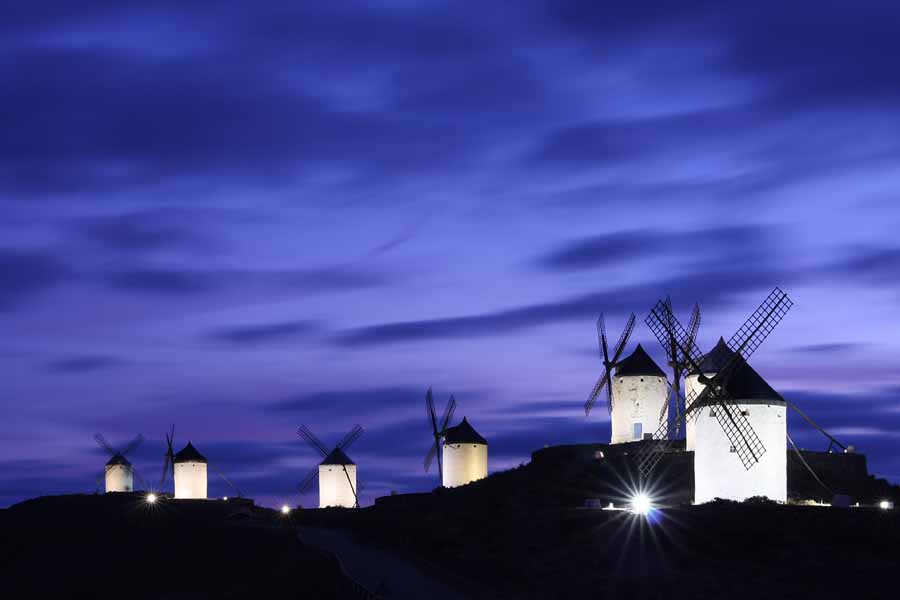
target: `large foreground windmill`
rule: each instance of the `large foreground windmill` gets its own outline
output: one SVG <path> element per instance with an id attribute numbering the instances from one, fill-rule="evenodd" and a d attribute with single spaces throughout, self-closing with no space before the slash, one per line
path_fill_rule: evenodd
<path id="1" fill-rule="evenodd" d="M 133 492 L 133 480 L 135 472 L 131 463 L 127 460 L 126 455 L 135 450 L 144 440 L 144 436 L 140 434 L 136 436 L 124 447 L 117 449 L 110 445 L 102 434 L 96 432 L 93 437 L 97 444 L 109 454 L 110 458 L 107 462 L 104 470 L 105 492 Z"/>
<path id="2" fill-rule="evenodd" d="M 357 466 L 347 455 L 345 451 L 365 432 L 361 426 L 355 425 L 330 452 L 327 447 L 305 424 L 298 429 L 298 434 L 315 450 L 324 458 L 316 467 L 314 467 L 298 487 L 301 494 L 306 493 L 317 480 L 319 488 L 319 508 L 336 507 L 359 508 L 357 488 Z"/>
<path id="3" fill-rule="evenodd" d="M 720 346 L 705 356 L 700 352 L 689 331 L 682 326 L 666 301 L 658 301 L 645 321 L 663 346 L 675 343 L 675 362 L 683 366 L 677 376 L 696 375 L 697 386 L 687 394 L 684 410 L 676 421 L 703 419 L 702 427 L 698 421 L 695 448 L 695 481 L 710 479 L 724 484 L 728 489 L 720 496 L 739 495 L 783 495 L 785 478 L 786 432 L 784 402 L 746 362 L 788 312 L 793 303 L 782 290 L 776 287 L 726 344 L 722 339 Z M 652 441 L 639 450 L 637 459 L 639 471 L 647 478 L 671 444 L 668 421 L 655 432 Z M 753 493 L 760 490 L 776 489 L 774 494 Z M 750 475 L 750 470 L 758 464 L 763 464 Z M 767 454 L 767 445 L 774 451 Z M 714 369 L 708 365 L 715 361 Z"/>

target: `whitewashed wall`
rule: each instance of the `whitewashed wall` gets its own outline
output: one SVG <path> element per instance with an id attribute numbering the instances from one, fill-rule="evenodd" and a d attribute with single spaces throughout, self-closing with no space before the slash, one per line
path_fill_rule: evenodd
<path id="1" fill-rule="evenodd" d="M 652 434 L 658 429 L 660 421 L 659 416 L 667 401 L 667 383 L 665 377 L 653 376 L 613 376 L 614 399 L 611 425 L 612 429 L 611 444 L 634 441 L 634 423 L 641 423 L 643 434 Z M 667 420 L 668 408 L 662 417 Z"/>
<path id="2" fill-rule="evenodd" d="M 782 403 L 764 404 L 742 403 L 738 402 L 739 409 L 748 412 L 747 417 L 766 449 L 759 462 L 747 470 L 736 453 L 730 451 L 730 444 L 716 417 L 711 415 L 709 406 L 701 409 L 693 425 L 695 485 L 695 503 L 703 503 L 719 498 L 741 501 L 753 496 L 764 496 L 783 503 L 786 499 L 786 406 Z"/>
<path id="3" fill-rule="evenodd" d="M 488 446 L 483 444 L 462 443 L 464 444 L 444 444 L 442 453 L 443 483 L 444 487 L 453 487 L 465 485 L 471 482 L 485 478 L 488 470 Z"/>
<path id="4" fill-rule="evenodd" d="M 334 507 L 342 507 L 351 508 L 355 507 L 356 499 L 353 490 L 357 489 L 357 465 L 346 465 L 346 474 L 342 465 L 319 465 L 319 508 Z"/>
<path id="5" fill-rule="evenodd" d="M 107 493 L 112 492 L 129 492 L 133 491 L 133 471 L 132 466 L 118 464 L 105 466 L 105 490 Z"/>
<path id="6" fill-rule="evenodd" d="M 180 499 L 207 499 L 207 463 L 188 461 L 190 462 L 180 462 L 174 464 L 174 474 L 175 498 Z"/>

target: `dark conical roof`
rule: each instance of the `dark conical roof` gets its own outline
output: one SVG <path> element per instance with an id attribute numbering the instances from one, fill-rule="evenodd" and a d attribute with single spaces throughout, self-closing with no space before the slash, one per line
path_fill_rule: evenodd
<path id="1" fill-rule="evenodd" d="M 353 465 L 355 464 L 340 448 L 336 448 L 319 464 L 326 465 Z"/>
<path id="2" fill-rule="evenodd" d="M 488 445 L 487 440 L 483 437 L 470 425 L 465 416 L 461 423 L 455 427 L 447 428 L 444 432 L 444 442 L 448 444 L 452 444 L 467 443 Z"/>
<path id="3" fill-rule="evenodd" d="M 646 352 L 639 343 L 635 350 L 627 357 L 616 364 L 616 376 L 656 376 L 665 377 L 665 373 Z"/>
<path id="4" fill-rule="evenodd" d="M 704 355 L 700 365 L 700 370 L 705 373 L 715 373 L 725 366 L 731 358 L 733 354 L 732 350 L 728 346 L 723 337 L 720 337 L 717 343 L 712 350 Z"/>
<path id="5" fill-rule="evenodd" d="M 783 402 L 783 397 L 767 383 L 762 376 L 757 373 L 749 363 L 743 362 L 736 369 L 728 381 L 727 390 L 734 400 L 771 400 Z M 706 374 L 712 374 L 716 373 L 725 366 L 734 354 L 722 337 L 711 351 L 704 356 L 700 364 L 701 370 Z"/>
<path id="6" fill-rule="evenodd" d="M 131 464 L 121 453 L 117 452 L 109 459 L 105 466 L 112 466 L 116 465 L 131 466 Z"/>
<path id="7" fill-rule="evenodd" d="M 191 462 L 207 463 L 207 459 L 201 454 L 196 449 L 190 442 L 180 451 L 174 455 L 174 463 Z"/>

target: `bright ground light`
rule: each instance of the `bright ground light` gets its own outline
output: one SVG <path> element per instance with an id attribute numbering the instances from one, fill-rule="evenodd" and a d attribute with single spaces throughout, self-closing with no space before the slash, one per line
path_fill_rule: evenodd
<path id="1" fill-rule="evenodd" d="M 883 500 L 879 502 L 879 507 L 884 510 L 888 510 L 890 508 L 890 504 L 888 500 Z"/>
<path id="2" fill-rule="evenodd" d="M 646 515 L 652 510 L 652 504 L 650 498 L 644 494 L 638 494 L 632 498 L 632 512 L 641 515 Z"/>
<path id="3" fill-rule="evenodd" d="M 147 502 L 151 504 L 155 503 L 157 499 L 156 495 L 151 493 L 147 495 L 146 500 Z"/>
<path id="4" fill-rule="evenodd" d="M 290 510 L 289 506 L 287 505 L 283 505 L 281 508 L 281 513 L 285 515 L 289 514 Z"/>

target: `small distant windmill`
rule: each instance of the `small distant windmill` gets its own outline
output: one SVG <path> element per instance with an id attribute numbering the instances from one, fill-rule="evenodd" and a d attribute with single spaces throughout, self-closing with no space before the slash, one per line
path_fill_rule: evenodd
<path id="1" fill-rule="evenodd" d="M 133 492 L 133 478 L 136 473 L 132 464 L 127 460 L 126 455 L 135 450 L 145 439 L 143 435 L 139 434 L 132 439 L 128 444 L 121 449 L 117 449 L 110 445 L 101 433 L 95 433 L 93 437 L 97 444 L 111 456 L 104 468 L 105 492 Z"/>
<path id="2" fill-rule="evenodd" d="M 590 412 L 604 387 L 607 389 L 608 409 L 611 415 L 613 407 L 613 387 L 611 383 L 612 376 L 611 372 L 620 358 L 635 326 L 635 316 L 632 312 L 626 325 L 615 346 L 610 359 L 606 335 L 604 316 L 600 315 L 597 322 L 598 337 L 602 362 L 605 370 L 593 388 L 584 406 L 586 417 Z"/>
<path id="3" fill-rule="evenodd" d="M 681 324 L 672 312 L 670 303 L 660 300 L 653 308 L 645 321 L 662 346 L 667 347 L 675 340 L 675 362 L 687 365 L 692 371 L 698 373 L 698 380 L 704 387 L 699 394 L 692 391 L 685 401 L 685 409 L 678 417 L 678 421 L 695 417 L 704 406 L 715 407 L 714 415 L 731 445 L 732 451 L 737 454 L 746 471 L 754 466 L 766 450 L 747 418 L 727 390 L 729 380 L 738 369 L 742 367 L 788 312 L 794 302 L 777 286 L 727 343 L 732 355 L 713 377 L 706 376 L 700 366 L 703 356 L 689 332 Z M 638 469 L 645 476 L 649 475 L 671 444 L 668 422 L 663 422 L 651 440 L 637 452 Z"/>
<path id="4" fill-rule="evenodd" d="M 242 497 L 241 492 L 235 484 L 210 464 L 206 458 L 196 449 L 190 441 L 183 449 L 176 453 L 173 448 L 175 427 L 173 423 L 171 432 L 166 434 L 166 450 L 159 490 L 164 490 L 167 476 L 171 473 L 175 498 L 183 498 L 194 499 L 207 497 L 207 469 L 210 469 L 232 489 L 235 497 Z"/>
<path id="5" fill-rule="evenodd" d="M 674 324 L 667 322 L 666 333 L 667 343 L 663 345 L 666 352 L 667 362 L 673 371 L 673 378 L 670 387 L 670 395 L 674 418 L 670 430 L 673 439 L 679 438 L 681 421 L 680 416 L 684 411 L 685 396 L 682 392 L 682 384 L 685 375 L 689 370 L 691 365 L 685 356 L 678 351 L 678 341 L 673 334 L 675 329 Z M 695 303 L 687 329 L 687 339 L 684 345 L 689 348 L 695 346 L 701 320 L 701 312 L 699 304 Z M 674 314 L 670 297 L 666 297 L 666 318 Z"/>
<path id="6" fill-rule="evenodd" d="M 364 430 L 360 425 L 355 425 L 330 452 L 327 447 L 309 428 L 304 425 L 298 429 L 298 435 L 323 457 L 322 461 L 310 471 L 298 487 L 301 494 L 307 493 L 318 480 L 320 501 L 320 508 L 332 506 L 359 508 L 357 488 L 357 466 L 347 455 L 345 451 L 363 434 Z"/>
<path id="7" fill-rule="evenodd" d="M 434 441 L 424 460 L 424 469 L 427 474 L 433 461 L 437 457 L 439 480 L 443 486 L 443 470 L 441 446 L 441 441 L 446 431 L 456 409 L 456 400 L 452 394 L 445 408 L 442 418 L 438 421 L 436 417 L 432 390 L 430 387 L 426 394 L 426 407 L 429 419 L 431 424 Z"/>

